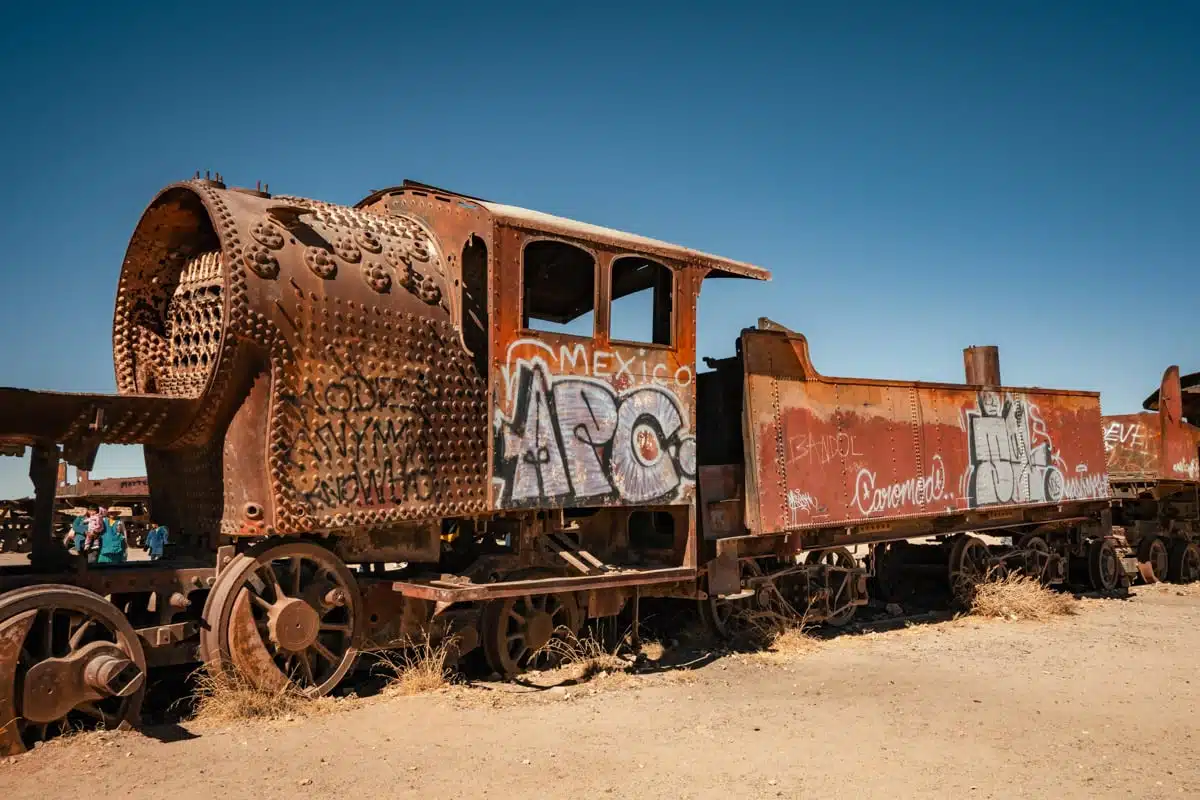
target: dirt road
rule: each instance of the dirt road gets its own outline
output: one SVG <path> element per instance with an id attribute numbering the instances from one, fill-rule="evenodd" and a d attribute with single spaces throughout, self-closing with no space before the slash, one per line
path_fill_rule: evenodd
<path id="1" fill-rule="evenodd" d="M 417 697 L 363 700 L 315 719 L 175 731 L 194 738 L 165 742 L 137 734 L 104 734 L 46 746 L 0 765 L 0 796 L 7 798 L 83 797 L 184 798 L 369 797 L 473 798 L 1044 797 L 1180 797 L 1200 794 L 1197 655 L 1200 651 L 1200 591 L 1163 586 L 1138 589 L 1132 600 L 1083 600 L 1079 615 L 1045 623 L 962 620 L 874 634 L 837 637 L 804 656 L 725 656 L 697 670 L 601 678 L 582 685 L 539 691 L 498 683 Z"/>

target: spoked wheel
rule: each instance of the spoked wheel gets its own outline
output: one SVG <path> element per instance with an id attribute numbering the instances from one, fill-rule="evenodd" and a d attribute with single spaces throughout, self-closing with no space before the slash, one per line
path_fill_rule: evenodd
<path id="1" fill-rule="evenodd" d="M 577 635 L 583 624 L 583 614 L 573 593 L 546 595 L 532 595 L 491 601 L 485 609 L 482 621 L 482 631 L 485 656 L 490 667 L 502 676 L 512 676 L 532 666 L 548 665 L 553 662 L 553 654 L 542 649 L 556 636 Z"/>
<path id="2" fill-rule="evenodd" d="M 333 690 L 355 662 L 361 627 L 361 599 L 355 579 L 339 558 L 324 548 L 306 541 L 286 544 L 265 546 L 236 557 L 221 572 L 205 604 L 204 618 L 207 623 L 201 634 L 201 656 L 210 670 L 248 681 L 265 690 L 281 690 L 290 683 L 308 696 L 319 697 Z"/>
<path id="3" fill-rule="evenodd" d="M 141 644 L 129 622 L 105 598 L 78 587 L 50 584 L 16 590 L 0 596 L 0 755 L 16 755 L 55 735 L 74 729 L 125 727 L 138 720 L 145 690 L 146 661 Z"/>
<path id="4" fill-rule="evenodd" d="M 1139 542 L 1137 550 L 1138 570 L 1144 582 L 1148 584 L 1160 582 L 1167 580 L 1169 568 L 1169 556 L 1166 544 L 1161 537 L 1146 537 Z"/>
<path id="5" fill-rule="evenodd" d="M 1051 550 L 1046 540 L 1039 536 L 1030 534 L 1021 538 L 1018 543 L 1018 547 L 1024 552 L 1026 574 L 1044 583 L 1048 583 L 1050 579 Z"/>
<path id="6" fill-rule="evenodd" d="M 1087 563 L 1090 583 L 1093 589 L 1103 592 L 1109 592 L 1116 588 L 1120 580 L 1121 572 L 1121 566 L 1114 545 L 1110 539 L 1099 539 L 1090 543 L 1088 547 Z"/>
<path id="7" fill-rule="evenodd" d="M 730 639 L 738 632 L 737 617 L 738 613 L 755 607 L 759 602 L 757 592 L 745 591 L 736 597 L 721 598 L 710 594 L 707 599 L 699 601 L 699 607 L 702 618 L 713 632 L 722 639 Z M 763 570 L 753 559 L 740 562 L 740 573 L 742 580 L 763 576 Z"/>
<path id="8" fill-rule="evenodd" d="M 975 585 L 987 577 L 990 560 L 990 553 L 982 540 L 972 536 L 961 536 L 952 544 L 949 560 L 949 579 L 951 589 L 955 596 L 962 598 L 969 594 Z"/>
<path id="9" fill-rule="evenodd" d="M 1170 550 L 1169 565 L 1169 576 L 1172 581 L 1183 583 L 1189 583 L 1200 579 L 1200 548 L 1196 544 L 1179 540 L 1174 542 Z"/>
<path id="10" fill-rule="evenodd" d="M 857 606 L 848 603 L 851 577 L 844 574 L 841 579 L 836 581 L 836 586 L 829 600 L 829 607 L 837 611 L 823 622 L 834 627 L 841 627 L 849 623 L 856 613 Z M 805 564 L 824 564 L 850 570 L 858 569 L 858 561 L 847 547 L 838 547 L 808 553 L 805 559 Z"/>

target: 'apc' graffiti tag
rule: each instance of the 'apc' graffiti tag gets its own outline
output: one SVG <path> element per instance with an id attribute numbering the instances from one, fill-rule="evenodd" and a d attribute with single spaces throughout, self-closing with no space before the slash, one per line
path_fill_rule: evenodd
<path id="1" fill-rule="evenodd" d="M 551 375 L 544 360 L 535 357 L 531 362 L 521 362 L 510 383 L 511 419 L 498 411 L 494 420 L 496 480 L 501 486 L 500 505 L 510 507 L 551 503 L 567 505 L 608 501 L 643 503 L 676 499 L 686 485 L 694 483 L 696 468 L 696 443 L 674 393 L 667 386 L 645 385 L 618 393 L 608 384 L 598 379 Z"/>

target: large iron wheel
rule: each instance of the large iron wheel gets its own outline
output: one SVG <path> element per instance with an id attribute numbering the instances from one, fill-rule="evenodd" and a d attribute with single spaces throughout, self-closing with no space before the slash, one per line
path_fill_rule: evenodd
<path id="1" fill-rule="evenodd" d="M 1103 592 L 1108 592 L 1114 590 L 1120 581 L 1121 567 L 1115 548 L 1111 540 L 1107 539 L 1097 539 L 1088 545 L 1087 563 L 1090 583 L 1093 589 Z"/>
<path id="2" fill-rule="evenodd" d="M 988 549 L 984 542 L 976 537 L 963 535 L 956 539 L 951 547 L 949 561 L 949 578 L 951 590 L 958 597 L 963 598 L 969 595 L 975 585 L 987 578 L 991 557 Z"/>
<path id="3" fill-rule="evenodd" d="M 341 560 L 327 549 L 306 541 L 262 547 L 236 557 L 221 571 L 205 605 L 200 654 L 211 671 L 247 681 L 265 690 L 281 690 L 290 683 L 312 698 L 328 694 L 353 666 L 361 633 L 361 599 L 355 579 Z"/>
<path id="4" fill-rule="evenodd" d="M 1049 544 L 1045 539 L 1034 534 L 1027 534 L 1019 539 L 1017 547 L 1023 551 L 1025 569 L 1025 573 L 1043 583 L 1048 583 L 1050 579 L 1050 566 L 1052 554 Z"/>
<path id="5" fill-rule="evenodd" d="M 138 720 L 145 690 L 146 662 L 140 640 L 127 620 L 105 598 L 78 587 L 51 584 L 24 588 L 0 595 L 0 755 L 15 755 L 60 733 L 78 729 L 127 727 Z"/>
<path id="6" fill-rule="evenodd" d="M 739 631 L 738 618 L 739 612 L 746 611 L 760 605 L 757 593 L 746 589 L 742 593 L 733 597 L 720 597 L 710 594 L 706 599 L 699 601 L 699 610 L 704 621 L 717 637 L 727 640 L 733 638 Z M 763 571 L 755 560 L 745 560 L 740 562 L 740 574 L 743 584 L 748 579 L 763 576 Z"/>
<path id="7" fill-rule="evenodd" d="M 1168 576 L 1169 568 L 1169 556 L 1166 544 L 1161 537 L 1145 537 L 1139 542 L 1137 550 L 1138 570 L 1144 582 L 1148 584 L 1166 581 Z"/>
<path id="8" fill-rule="evenodd" d="M 855 615 L 858 606 L 848 603 L 848 596 L 850 592 L 852 578 L 846 573 L 837 582 L 836 588 L 828 603 L 830 609 L 836 612 L 824 620 L 825 624 L 835 627 L 841 627 L 849 623 Z M 811 565 L 822 564 L 849 570 L 857 569 L 858 561 L 847 547 L 837 547 L 808 553 L 804 562 Z"/>
<path id="9" fill-rule="evenodd" d="M 576 636 L 582 627 L 584 616 L 573 593 L 530 595 L 491 601 L 486 607 L 482 619 L 482 632 L 485 657 L 492 670 L 506 678 L 531 667 L 553 664 L 555 654 L 544 649 L 555 636 Z"/>
<path id="10" fill-rule="evenodd" d="M 1169 576 L 1172 581 L 1183 583 L 1189 583 L 1200 579 L 1200 548 L 1195 543 L 1191 543 L 1178 539 L 1171 547 L 1169 561 Z"/>

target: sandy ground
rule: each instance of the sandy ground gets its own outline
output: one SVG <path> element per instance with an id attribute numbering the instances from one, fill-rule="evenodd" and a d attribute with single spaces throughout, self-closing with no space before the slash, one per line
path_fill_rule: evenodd
<path id="1" fill-rule="evenodd" d="M 1200 795 L 1197 655 L 1200 651 L 1200 590 L 1160 586 L 1138 589 L 1131 600 L 1082 600 L 1079 615 L 1045 623 L 963 620 L 834 638 L 801 655 L 724 655 L 698 669 L 632 676 L 610 675 L 575 686 L 536 690 L 510 684 L 486 684 L 415 697 L 342 701 L 332 713 L 306 720 L 82 736 L 0 763 L 0 797 L 263 798 L 307 797 L 538 798 L 645 797 L 690 798 L 824 797 L 1175 797 Z"/>

